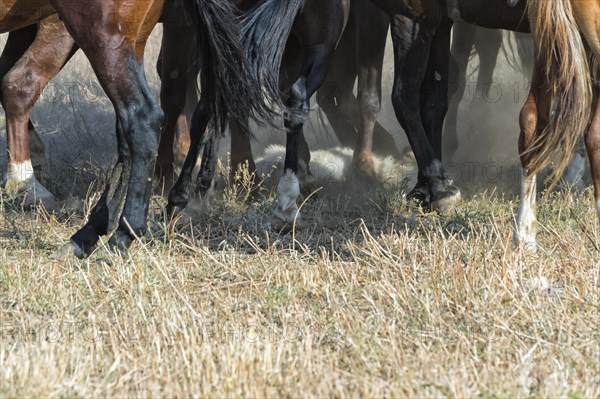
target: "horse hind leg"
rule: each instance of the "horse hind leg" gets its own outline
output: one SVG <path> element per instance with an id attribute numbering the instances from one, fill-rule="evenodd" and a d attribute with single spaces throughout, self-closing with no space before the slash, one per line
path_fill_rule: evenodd
<path id="1" fill-rule="evenodd" d="M 433 209 L 442 213 L 447 213 L 460 199 L 460 191 L 451 184 L 445 173 L 439 154 L 427 134 L 422 120 L 420 92 L 425 74 L 435 29 L 414 21 L 401 15 L 394 15 L 392 19 L 392 38 L 394 43 L 395 61 L 395 67 L 394 87 L 392 91 L 392 100 L 397 118 L 405 131 L 416 159 L 419 171 L 419 178 L 416 186 L 409 194 L 409 199 L 423 200 L 427 198 L 423 195 L 425 186 Z"/>
<path id="2" fill-rule="evenodd" d="M 570 190 L 577 192 L 583 191 L 584 188 L 583 177 L 585 170 L 585 162 L 586 150 L 585 143 L 583 140 L 577 148 L 559 181 L 558 186 L 563 189 Z"/>
<path id="3" fill-rule="evenodd" d="M 186 102 L 186 96 L 191 95 L 190 91 L 195 91 L 196 79 L 190 79 L 189 67 L 190 53 L 194 53 L 193 41 L 189 39 L 195 34 L 190 27 L 180 27 L 165 23 L 163 33 L 161 55 L 158 68 L 161 79 L 161 89 L 160 94 L 161 106 L 165 115 L 165 125 L 160 140 L 157 160 L 155 170 L 155 178 L 158 183 L 158 189 L 160 193 L 170 191 L 173 185 L 175 175 L 174 164 L 184 158 L 189 148 L 189 134 L 186 129 L 184 110 Z"/>
<path id="4" fill-rule="evenodd" d="M 75 45 L 73 40 L 57 17 L 51 17 L 41 22 L 34 41 L 2 80 L 2 102 L 5 109 L 7 121 L 7 140 L 10 157 L 6 186 L 8 190 L 18 193 L 25 193 L 25 206 L 43 203 L 45 207 L 51 209 L 55 207 L 54 196 L 38 181 L 34 175 L 33 165 L 29 142 L 29 133 L 33 127 L 29 119 L 31 111 L 46 84 L 58 73 L 74 52 Z M 34 145 L 35 153 L 39 154 L 39 145 Z"/>
<path id="5" fill-rule="evenodd" d="M 537 175 L 528 173 L 529 163 L 532 155 L 529 151 L 537 135 L 544 130 L 548 120 L 550 109 L 550 101 L 540 64 L 536 60 L 532 82 L 531 89 L 527 100 L 521 111 L 519 120 L 521 130 L 519 140 L 519 151 L 522 170 L 519 208 L 516 219 L 513 240 L 515 246 L 530 251 L 535 251 L 537 247 L 536 237 L 537 231 L 537 222 L 535 214 L 537 187 Z"/>
<path id="6" fill-rule="evenodd" d="M 470 56 L 474 41 L 476 27 L 460 20 L 454 23 L 452 34 L 452 39 L 449 69 L 449 106 L 444 129 L 443 154 L 444 161 L 452 161 L 454 158 L 459 147 L 458 128 L 458 117 L 459 107 L 466 91 L 466 74 Z"/>
<path id="7" fill-rule="evenodd" d="M 192 174 L 200 152 L 207 145 L 213 146 L 217 144 L 212 141 L 217 140 L 211 133 L 207 127 L 211 117 L 210 112 L 210 107 L 205 98 L 201 97 L 200 101 L 196 107 L 191 121 L 190 136 L 190 147 L 178 178 L 168 196 L 167 217 L 171 218 L 185 209 L 189 202 L 191 194 L 191 188 Z M 203 156 L 201 171 L 199 175 L 199 179 L 205 179 L 208 177 L 203 177 L 207 170 L 210 161 Z M 212 183 L 213 176 L 209 177 Z"/>
<path id="8" fill-rule="evenodd" d="M 358 10 L 360 16 L 356 20 L 359 38 L 357 46 L 358 84 L 357 94 L 360 113 L 360 121 L 357 142 L 354 153 L 353 162 L 353 172 L 356 177 L 370 179 L 375 177 L 375 170 L 372 151 L 373 147 L 374 131 L 378 115 L 381 109 L 381 93 L 383 62 L 387 34 L 389 27 L 389 18 L 373 5 L 366 3 L 364 4 L 357 4 Z"/>
<path id="9" fill-rule="evenodd" d="M 35 39 L 37 32 L 37 25 L 32 25 L 16 31 L 10 32 L 7 41 L 0 57 L 0 83 L 6 75 L 14 66 L 27 50 Z M 44 145 L 30 119 L 28 124 L 30 155 L 31 153 L 31 162 L 36 174 L 42 166 L 45 160 L 45 149 Z M 2 97 L 0 84 L 0 101 Z"/>
<path id="10" fill-rule="evenodd" d="M 308 116 L 310 106 L 309 101 L 312 96 L 325 80 L 330 59 L 336 46 L 323 44 L 313 48 L 306 54 L 300 76 L 292 86 L 286 105 L 295 112 L 285 116 L 285 126 L 287 130 L 286 145 L 286 152 L 284 166 L 284 171 L 277 188 L 277 206 L 272 219 L 272 226 L 278 230 L 289 226 L 299 219 L 299 209 L 296 201 L 300 193 L 300 185 L 298 177 L 299 167 L 299 155 L 303 141 L 302 128 Z"/>

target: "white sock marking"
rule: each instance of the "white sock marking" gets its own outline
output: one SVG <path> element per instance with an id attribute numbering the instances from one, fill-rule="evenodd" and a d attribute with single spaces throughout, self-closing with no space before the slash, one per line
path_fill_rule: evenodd
<path id="1" fill-rule="evenodd" d="M 274 215 L 285 222 L 292 223 L 299 216 L 298 207 L 296 201 L 300 193 L 300 185 L 297 176 L 290 170 L 286 170 L 281 178 L 277 188 L 278 200 L 278 205 Z"/>
<path id="2" fill-rule="evenodd" d="M 536 251 L 536 241 L 537 223 L 535 215 L 537 179 L 535 175 L 526 177 L 522 170 L 521 181 L 521 190 L 519 207 L 514 234 L 513 238 L 515 245 L 519 246 L 523 245 L 526 249 Z"/>

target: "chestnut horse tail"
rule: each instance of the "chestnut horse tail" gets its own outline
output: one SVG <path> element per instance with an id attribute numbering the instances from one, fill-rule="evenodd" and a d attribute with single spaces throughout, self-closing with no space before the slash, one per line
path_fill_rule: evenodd
<path id="1" fill-rule="evenodd" d="M 547 80 L 552 98 L 552 105 L 547 127 L 535 138 L 532 146 L 526 155 L 530 155 L 530 165 L 526 173 L 531 174 L 539 172 L 552 161 L 557 161 L 549 179 L 551 189 L 556 185 L 576 148 L 584 136 L 591 119 L 593 101 L 590 65 L 587 52 L 578 26 L 573 13 L 571 0 L 530 0 L 528 4 L 528 16 L 531 23 L 536 51 L 536 59 L 540 64 Z"/>
<path id="2" fill-rule="evenodd" d="M 293 112 L 283 105 L 281 101 L 281 92 L 279 86 L 279 76 L 283 53 L 294 22 L 304 5 L 305 0 L 262 0 L 251 9 L 243 15 L 241 26 L 242 38 L 253 76 L 257 78 L 264 91 L 265 96 L 263 101 L 276 106 L 287 112 Z"/>
<path id="3" fill-rule="evenodd" d="M 200 30 L 199 34 L 201 57 L 201 95 L 208 105 L 212 116 L 212 120 L 218 135 L 226 126 L 229 119 L 235 120 L 242 126 L 246 126 L 249 118 L 256 115 L 263 116 L 272 114 L 262 99 L 263 94 L 256 78 L 251 75 L 251 70 L 246 58 L 241 40 L 237 14 L 237 10 L 233 4 L 233 0 L 194 0 L 196 12 L 192 14 L 197 21 Z"/>

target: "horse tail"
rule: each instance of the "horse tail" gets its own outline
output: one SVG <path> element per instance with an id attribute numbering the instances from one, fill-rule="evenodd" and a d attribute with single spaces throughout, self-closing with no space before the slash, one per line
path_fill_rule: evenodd
<path id="1" fill-rule="evenodd" d="M 230 0 L 194 0 L 196 11 L 193 15 L 199 28 L 199 42 L 202 95 L 209 105 L 213 123 L 218 133 L 226 127 L 228 120 L 232 119 L 238 122 L 243 126 L 247 126 L 248 119 L 255 115 L 265 115 L 269 113 L 267 106 L 262 99 L 262 90 L 257 81 L 252 77 L 240 37 L 240 31 L 236 9 Z"/>
<path id="2" fill-rule="evenodd" d="M 547 1 L 533 0 L 528 3 L 528 14 L 532 27 L 536 52 L 536 61 L 540 63 L 547 80 L 552 98 L 552 106 L 546 129 L 534 139 L 533 146 L 527 151 L 530 158 L 529 174 L 538 173 L 555 158 L 557 163 L 548 179 L 552 189 L 559 180 L 578 144 L 585 134 L 590 122 L 593 97 L 592 92 L 592 84 L 587 52 L 576 21 L 574 17 L 571 0 L 551 0 Z"/>
<path id="3" fill-rule="evenodd" d="M 241 29 L 243 43 L 253 76 L 257 79 L 264 92 L 264 102 L 272 104 L 286 111 L 290 111 L 281 103 L 281 92 L 279 86 L 279 76 L 283 53 L 294 22 L 304 5 L 305 0 L 262 0 L 242 16 Z"/>

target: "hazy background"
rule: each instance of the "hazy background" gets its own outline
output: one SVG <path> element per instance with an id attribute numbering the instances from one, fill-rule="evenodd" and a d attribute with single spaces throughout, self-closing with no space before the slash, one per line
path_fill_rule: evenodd
<path id="1" fill-rule="evenodd" d="M 102 91 L 85 57 L 80 51 L 59 75 L 49 84 L 33 111 L 32 118 L 46 146 L 47 171 L 54 180 L 59 181 L 58 176 L 63 176 L 72 188 L 88 167 L 92 170 L 97 166 L 106 168 L 116 161 L 116 149 L 114 132 L 115 120 L 112 106 Z M 508 64 L 503 51 L 499 57 L 494 79 L 494 98 L 483 101 L 477 96 L 466 95 L 459 111 L 459 133 L 463 138 L 457 162 L 449 167 L 449 173 L 458 180 L 463 188 L 472 189 L 484 186 L 495 187 L 500 179 L 505 183 L 504 188 L 513 189 L 518 182 L 517 161 L 518 113 L 527 93 L 526 82 L 521 73 L 512 69 Z M 407 140 L 395 117 L 390 99 L 393 82 L 393 62 L 390 56 L 392 49 L 388 41 L 383 83 L 383 105 L 379 122 L 394 135 L 397 146 L 401 149 L 407 146 Z M 317 109 L 313 100 L 312 117 L 305 130 L 307 139 L 312 149 L 319 149 L 337 146 L 338 142 L 328 126 L 324 126 L 318 122 Z M 158 96 L 159 84 L 155 64 L 160 45 L 161 25 L 155 29 L 145 55 L 147 77 L 152 89 Z M 285 134 L 270 129 L 259 129 L 256 135 L 258 139 L 253 145 L 255 157 L 260 157 L 265 147 L 271 144 L 284 144 Z M 0 164 L 4 173 L 6 166 L 6 125 L 2 114 L 0 141 Z M 469 86 L 476 82 L 477 57 L 470 64 Z M 224 158 L 229 150 L 229 141 L 227 137 L 222 143 L 220 153 Z M 2 35 L 0 45 L 4 46 L 6 35 Z M 62 187 L 52 187 L 60 192 Z"/>

